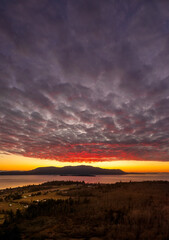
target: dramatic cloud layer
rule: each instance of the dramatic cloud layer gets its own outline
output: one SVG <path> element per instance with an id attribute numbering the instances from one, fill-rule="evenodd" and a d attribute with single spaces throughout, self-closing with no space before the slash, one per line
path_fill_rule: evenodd
<path id="1" fill-rule="evenodd" d="M 73 0 L 43 0 L 39 1 L 31 0 L 27 1 L 19 0 L 2 0 L 0 8 L 0 60 L 1 64 L 0 77 L 0 153 L 11 153 L 40 158 L 53 159 L 61 161 L 104 161 L 120 159 L 151 160 L 169 161 L 169 26 L 169 2 L 165 0 Z"/>

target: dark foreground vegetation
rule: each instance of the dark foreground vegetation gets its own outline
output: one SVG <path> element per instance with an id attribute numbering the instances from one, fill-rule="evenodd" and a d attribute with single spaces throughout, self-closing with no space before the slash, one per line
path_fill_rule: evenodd
<path id="1" fill-rule="evenodd" d="M 72 188 L 60 192 L 60 196 L 65 197 L 65 199 L 44 199 L 38 202 L 31 202 L 26 209 L 18 209 L 15 211 L 5 211 L 5 221 L 0 227 L 0 239 L 4 240 L 23 239 L 55 239 L 79 239 L 102 240 L 100 239 L 111 240 L 169 240 L 169 182 L 152 182 L 134 183 L 119 183 L 107 185 L 99 184 L 92 184 L 78 183 L 74 184 Z M 37 187 L 38 191 L 45 187 L 45 189 L 57 186 L 57 182 L 53 182 Z M 18 196 L 13 193 L 15 198 Z"/>

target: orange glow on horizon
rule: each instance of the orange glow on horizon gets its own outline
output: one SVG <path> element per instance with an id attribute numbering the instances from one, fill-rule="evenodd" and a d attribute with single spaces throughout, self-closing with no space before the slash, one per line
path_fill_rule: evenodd
<path id="1" fill-rule="evenodd" d="M 120 169 L 127 172 L 169 172 L 169 162 L 155 161 L 149 161 L 127 160 L 114 160 L 110 161 L 86 162 L 63 162 L 54 160 L 42 159 L 25 157 L 18 155 L 12 155 L 14 154 L 9 155 L 1 154 L 0 157 L 0 170 L 31 170 L 38 167 L 54 166 L 57 167 L 69 166 L 84 165 L 88 165 L 96 167 L 106 168 L 113 169 Z"/>

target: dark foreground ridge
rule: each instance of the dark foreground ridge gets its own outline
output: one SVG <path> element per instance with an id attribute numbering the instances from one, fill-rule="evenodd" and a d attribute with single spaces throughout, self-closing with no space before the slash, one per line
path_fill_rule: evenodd
<path id="1" fill-rule="evenodd" d="M 65 175 L 82 176 L 86 176 L 105 175 L 121 175 L 126 174 L 125 172 L 119 169 L 101 169 L 103 168 L 88 166 L 83 165 L 79 166 L 75 166 L 57 167 L 40 167 L 33 170 L 27 171 L 8 171 L 0 172 L 0 175 Z"/>
<path id="2" fill-rule="evenodd" d="M 20 188 L 0 190 L 0 240 L 64 240 L 128 240 L 169 240 L 169 182 L 160 181 L 148 182 L 137 182 L 109 184 L 89 184 L 82 182 L 72 182 L 54 181 L 38 185 L 34 185 Z"/>

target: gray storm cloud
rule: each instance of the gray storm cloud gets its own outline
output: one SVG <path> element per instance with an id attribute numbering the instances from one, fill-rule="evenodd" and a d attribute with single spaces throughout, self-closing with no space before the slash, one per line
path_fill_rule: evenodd
<path id="1" fill-rule="evenodd" d="M 62 161 L 88 161 L 99 161 L 119 159 L 152 160 L 169 161 L 169 49 L 168 45 L 169 35 L 169 4 L 167 0 L 138 1 L 124 0 L 64 0 L 18 1 L 2 0 L 0 8 L 0 149 L 1 153 L 11 153 L 43 158 L 56 159 Z"/>

